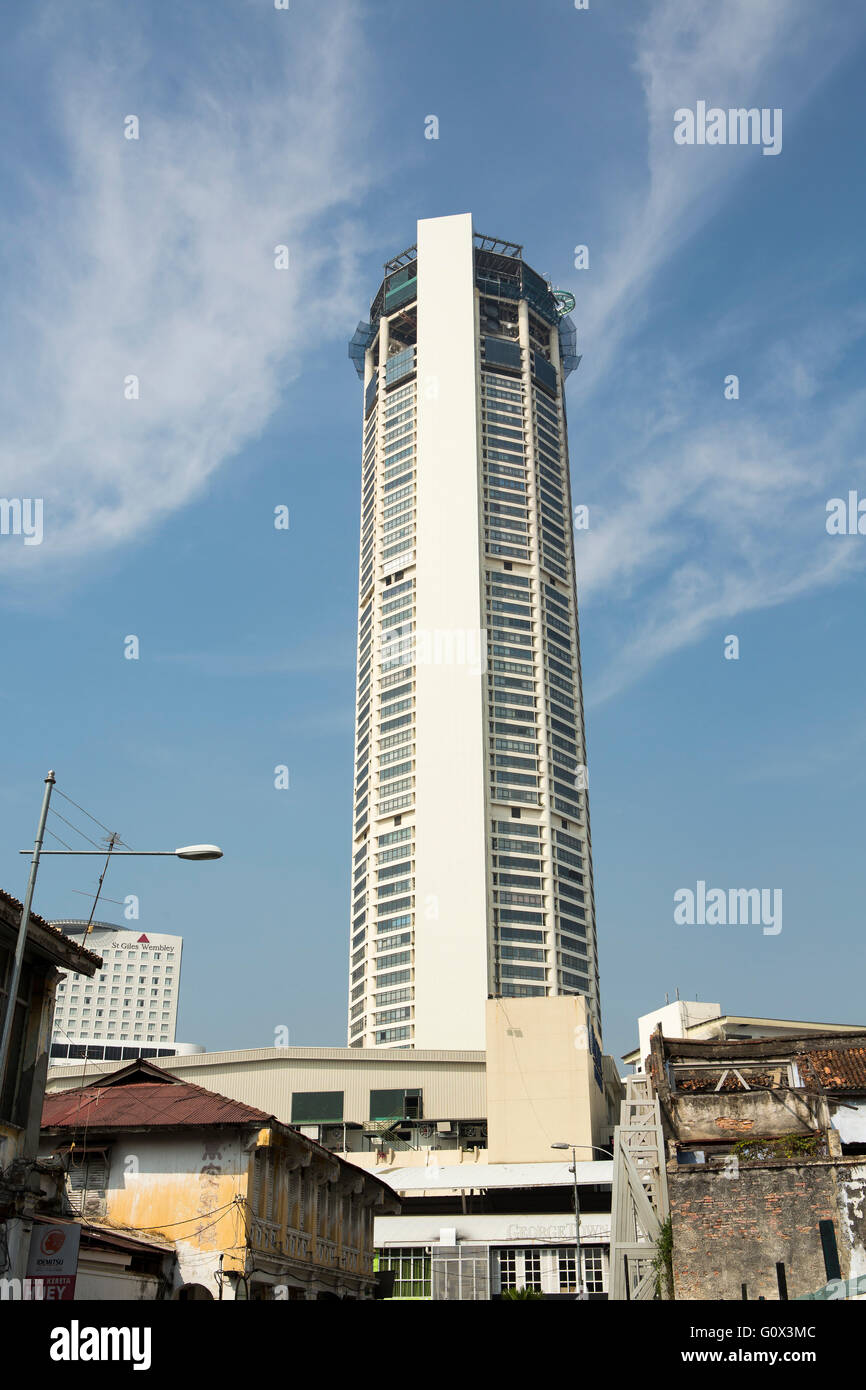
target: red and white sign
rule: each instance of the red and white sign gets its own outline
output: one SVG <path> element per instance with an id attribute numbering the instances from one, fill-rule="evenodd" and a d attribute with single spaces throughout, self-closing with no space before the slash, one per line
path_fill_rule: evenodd
<path id="1" fill-rule="evenodd" d="M 26 1278 L 41 1280 L 43 1289 L 42 1296 L 45 1300 L 73 1300 L 76 1281 L 81 1227 L 75 1222 L 51 1223 L 35 1221 L 32 1229 Z"/>

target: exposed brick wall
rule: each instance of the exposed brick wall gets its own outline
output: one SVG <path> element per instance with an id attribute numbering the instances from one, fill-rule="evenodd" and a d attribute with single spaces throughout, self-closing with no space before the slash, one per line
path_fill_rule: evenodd
<path id="1" fill-rule="evenodd" d="M 827 1283 L 818 1222 L 833 1219 L 843 1276 L 847 1277 L 847 1243 L 839 1229 L 836 1191 L 837 1169 L 832 1163 L 740 1164 L 737 1177 L 724 1177 L 724 1168 L 684 1167 L 668 1169 L 672 1222 L 675 1298 L 689 1300 L 740 1300 L 742 1282 L 748 1285 L 748 1299 L 778 1300 L 775 1262 L 784 1261 L 789 1297 L 816 1290 Z"/>

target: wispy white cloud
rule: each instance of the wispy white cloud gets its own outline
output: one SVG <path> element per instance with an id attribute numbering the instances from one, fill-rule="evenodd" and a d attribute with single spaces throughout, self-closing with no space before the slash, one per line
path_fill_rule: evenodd
<path id="1" fill-rule="evenodd" d="M 866 407 L 863 394 L 828 391 L 828 381 L 864 332 L 866 309 L 855 304 L 832 318 L 822 303 L 819 276 L 831 281 L 835 272 L 826 267 L 794 284 L 783 274 L 757 301 L 737 302 L 735 284 L 720 247 L 720 275 L 732 283 L 732 295 L 717 322 L 707 322 L 684 348 L 659 347 L 647 371 L 630 370 L 627 403 L 618 406 L 615 457 L 598 471 L 591 531 L 576 533 L 581 601 L 604 603 L 608 641 L 601 674 L 588 685 L 588 703 L 603 701 L 641 678 L 657 662 L 749 611 L 781 605 L 801 594 L 840 583 L 866 560 L 856 547 L 834 544 L 824 530 L 824 501 L 861 466 Z M 785 124 L 784 158 L 793 158 L 797 114 L 851 45 L 854 28 L 866 31 L 866 16 L 840 24 L 804 0 L 734 0 L 722 7 L 710 0 L 656 0 L 635 35 L 635 61 L 646 95 L 646 170 L 642 188 L 621 198 L 610 251 L 580 300 L 581 337 L 587 348 L 579 388 L 583 402 L 598 402 L 625 360 L 651 309 L 665 318 L 652 296 L 657 275 L 735 192 L 757 157 L 770 171 L 775 162 L 750 149 L 687 149 L 673 143 L 673 111 L 701 100 L 721 106 L 783 107 Z M 697 364 L 761 339 L 763 370 L 724 417 L 682 388 Z"/>
<path id="2" fill-rule="evenodd" d="M 43 183 L 22 175 L 16 237 L 23 272 L 3 307 L 5 351 L 0 378 L 0 493 L 44 498 L 45 539 L 41 548 L 4 545 L 0 561 L 25 564 L 33 577 L 132 541 L 200 493 L 212 473 L 263 429 L 286 382 L 297 372 L 305 344 L 346 323 L 357 242 L 351 207 L 372 181 L 364 150 L 367 127 L 360 76 L 367 62 L 356 6 L 348 0 L 292 16 L 294 40 L 283 59 L 256 62 L 254 52 L 231 64 L 217 39 L 198 33 L 194 65 L 174 93 L 150 93 L 153 58 L 141 36 L 128 37 L 135 20 L 102 10 L 101 42 L 91 48 L 70 20 L 45 51 L 56 55 L 54 144 Z M 123 118 L 133 112 L 140 119 L 140 140 L 124 139 Z M 262 24 L 284 22 L 276 12 L 243 32 L 262 45 Z M 275 270 L 274 247 L 289 247 L 290 269 Z M 136 375 L 141 398 L 125 400 L 124 380 Z"/>
<path id="3" fill-rule="evenodd" d="M 635 67 L 644 88 L 646 108 L 646 171 L 617 200 L 608 238 L 612 248 L 602 260 L 603 274 L 589 278 L 580 308 L 582 338 L 594 348 L 582 365 L 584 392 L 601 380 L 624 337 L 632 333 L 645 314 L 652 276 L 715 214 L 726 196 L 761 156 L 757 149 L 677 147 L 673 139 L 675 109 L 703 100 L 723 107 L 783 107 L 786 132 L 790 132 L 799 112 L 838 61 L 851 49 L 852 27 L 804 0 L 691 0 L 656 0 L 635 32 Z M 865 15 L 854 24 L 866 33 Z M 761 160 L 769 169 L 774 160 Z"/>
<path id="4" fill-rule="evenodd" d="M 779 412 L 740 412 L 740 403 L 730 403 L 730 422 L 701 422 L 684 413 L 666 416 L 662 429 L 649 428 L 626 447 L 615 490 L 606 489 L 590 531 L 576 533 L 579 592 L 585 602 L 603 602 L 610 618 L 603 671 L 588 687 L 588 703 L 600 703 L 642 677 L 654 664 L 717 628 L 720 637 L 739 615 L 780 604 L 841 582 L 866 566 L 866 549 L 857 538 L 830 537 L 825 530 L 827 498 L 844 494 L 865 464 L 861 442 L 866 432 L 866 393 L 860 391 L 829 412 L 829 419 L 809 420 L 810 399 L 797 411 L 788 400 L 788 418 L 783 422 Z M 765 389 L 770 397 L 779 389 L 769 379 Z"/>

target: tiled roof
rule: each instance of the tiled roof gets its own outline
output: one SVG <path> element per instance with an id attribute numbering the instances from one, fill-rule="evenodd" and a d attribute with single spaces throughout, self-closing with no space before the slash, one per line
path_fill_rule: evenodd
<path id="1" fill-rule="evenodd" d="M 20 915 L 23 910 L 23 903 L 12 895 L 4 890 L 0 889 L 0 900 L 17 910 L 20 919 Z M 30 917 L 31 921 L 46 929 L 53 931 L 57 930 L 53 925 L 36 913 L 31 910 Z"/>
<path id="2" fill-rule="evenodd" d="M 829 1049 L 811 1050 L 795 1057 L 804 1086 L 828 1091 L 851 1090 L 866 1091 L 866 1046 L 852 1046 Z"/>
<path id="3" fill-rule="evenodd" d="M 98 965 L 102 965 L 102 958 L 81 945 L 71 940 L 56 926 L 31 910 L 28 926 L 33 924 L 47 931 L 61 940 L 67 948 L 94 962 Z M 0 902 L 13 909 L 17 915 L 17 920 L 20 924 L 21 914 L 23 910 L 23 903 L 5 890 L 0 889 Z"/>

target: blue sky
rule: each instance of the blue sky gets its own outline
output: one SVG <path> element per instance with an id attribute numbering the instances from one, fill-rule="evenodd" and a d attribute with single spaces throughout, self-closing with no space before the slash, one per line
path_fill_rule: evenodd
<path id="1" fill-rule="evenodd" d="M 44 497 L 44 543 L 1 535 L 4 754 L 0 792 L 0 884 L 21 898 L 45 773 L 137 849 L 213 839 L 227 851 L 218 865 L 128 859 L 111 867 L 108 898 L 140 897 L 140 926 L 185 936 L 179 1038 L 215 1047 L 268 1046 L 281 1026 L 295 1043 L 344 1043 L 359 461 L 359 387 L 345 345 L 377 286 L 383 260 L 415 241 L 415 218 L 472 211 L 477 230 L 522 242 L 531 265 L 574 292 L 582 365 L 567 384 L 574 499 L 591 509 L 577 549 L 605 1048 L 619 1054 L 635 1040 L 635 1018 L 674 994 L 718 1001 L 730 1012 L 863 1022 L 864 536 L 828 536 L 826 500 L 866 489 L 862 144 L 866 15 L 857 0 L 594 1 L 582 12 L 568 0 L 342 3 L 338 0 L 135 6 L 49 3 L 10 21 L 0 60 L 2 119 L 0 497 Z M 783 889 L 784 930 L 674 924 L 673 893 L 701 879 L 710 886 Z M 676 146 L 673 112 L 697 104 L 783 109 L 783 148 Z M 89 913 L 92 860 L 44 860 L 34 907 L 51 918 Z M 273 270 L 274 245 L 290 246 L 290 270 Z M 290 530 L 273 530 L 276 505 L 290 507 Z M 290 767 L 290 790 L 274 789 L 275 765 Z M 139 116 L 140 140 L 123 139 L 126 115 Z M 123 659 L 126 635 L 139 636 L 140 660 Z M 739 661 L 722 657 L 727 634 L 739 636 Z M 135 373 L 141 398 L 124 400 L 123 378 Z M 739 400 L 724 399 L 726 375 L 739 376 Z M 574 269 L 577 244 L 590 247 L 589 269 Z M 439 140 L 424 139 L 427 115 L 439 117 Z"/>

